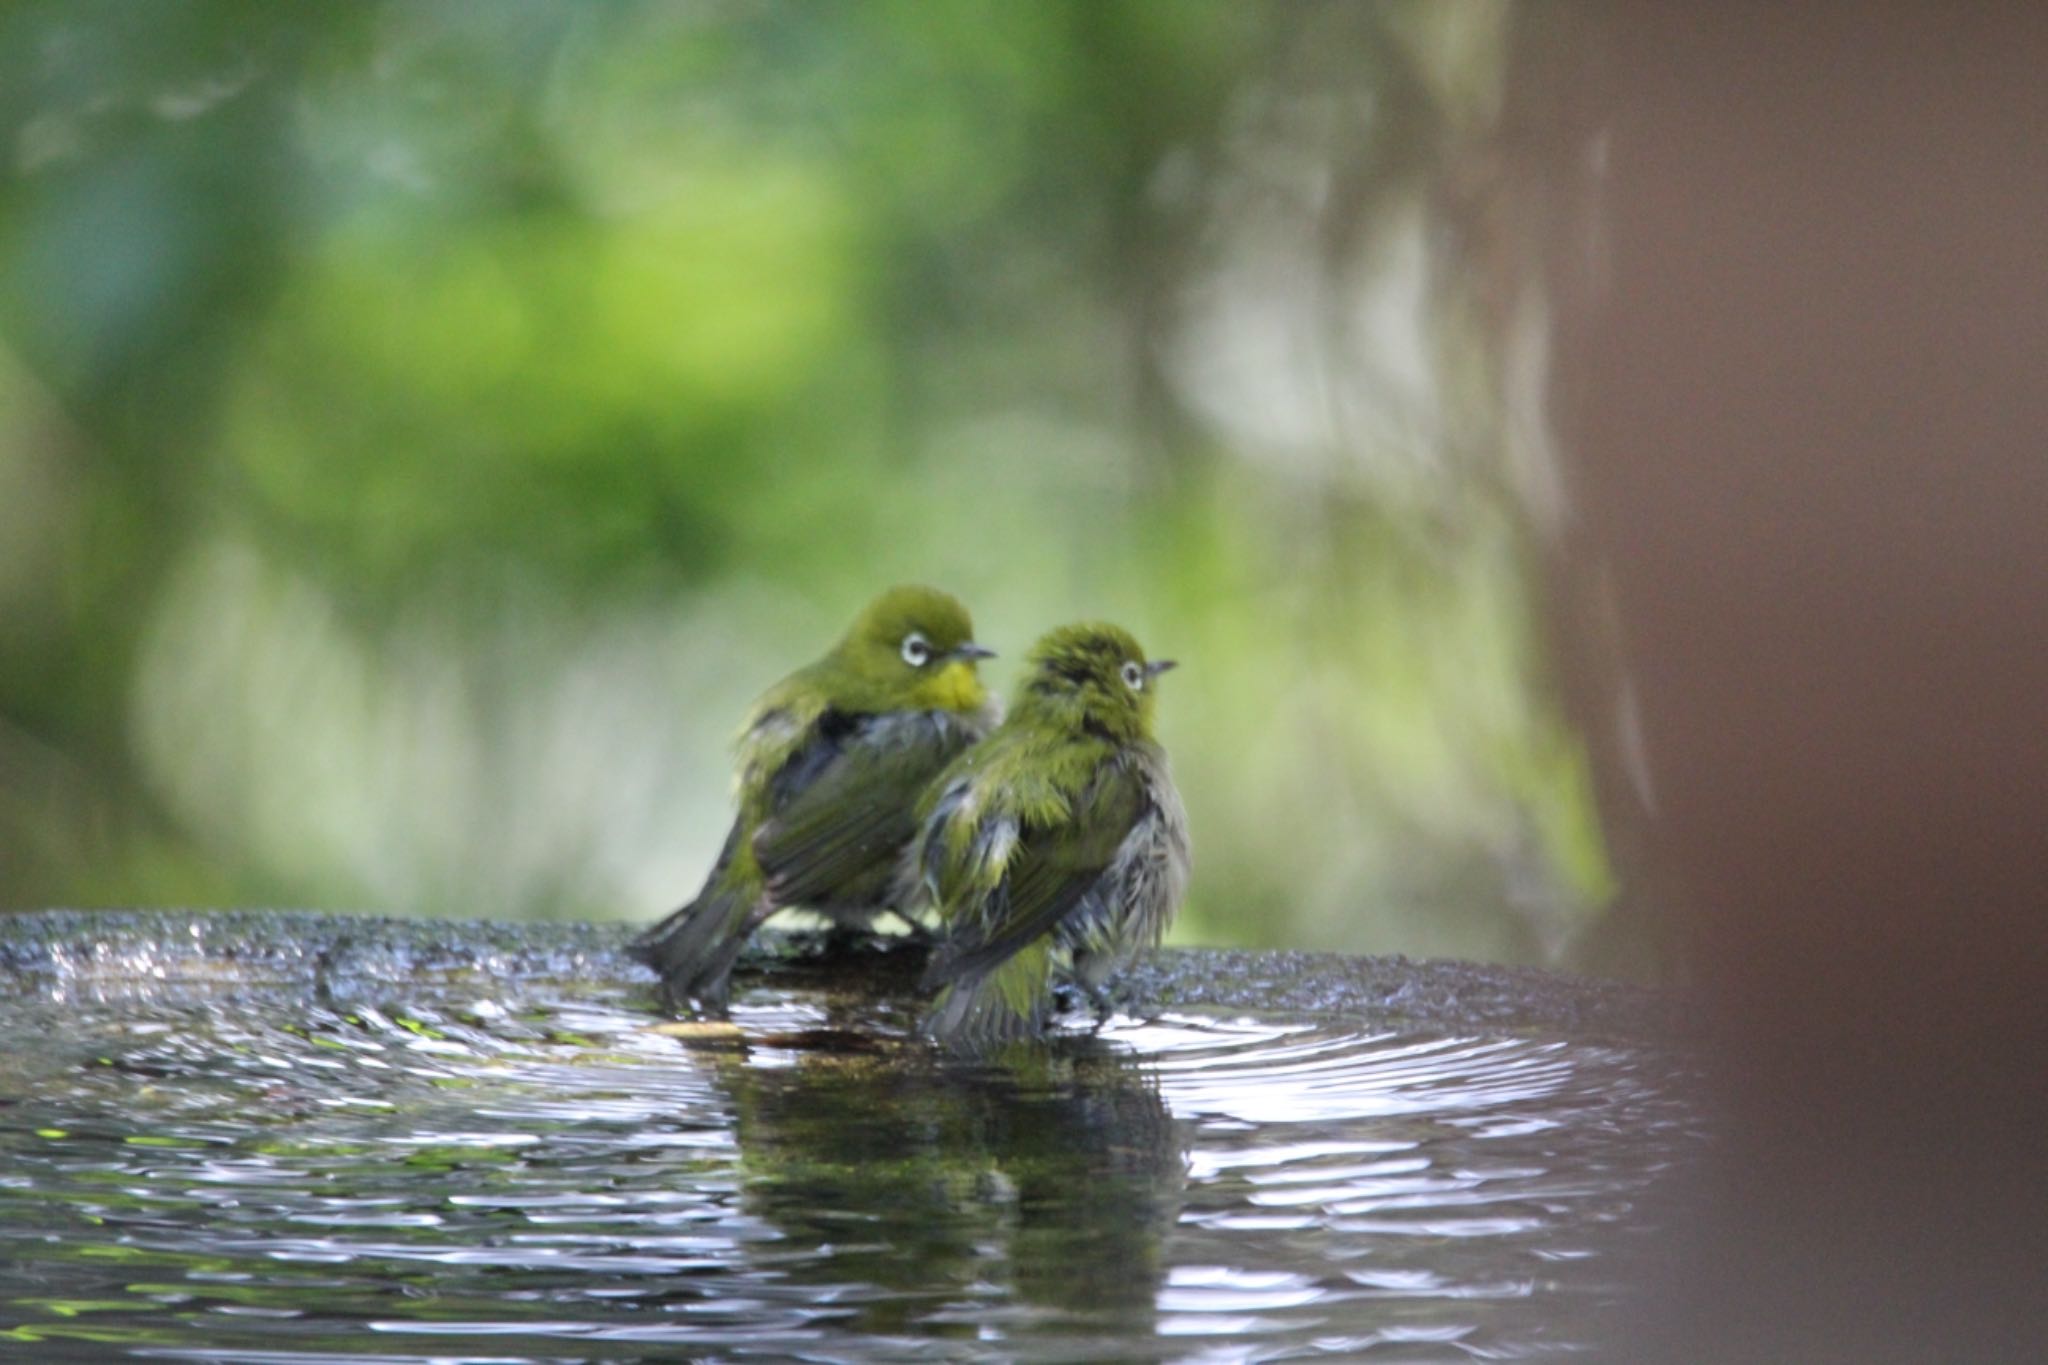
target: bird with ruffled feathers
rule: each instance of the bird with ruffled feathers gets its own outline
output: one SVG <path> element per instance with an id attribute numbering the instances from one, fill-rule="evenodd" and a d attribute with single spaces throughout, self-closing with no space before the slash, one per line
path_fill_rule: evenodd
<path id="1" fill-rule="evenodd" d="M 1069 974 L 1091 993 L 1139 949 L 1157 945 L 1184 897 L 1191 863 L 1185 814 L 1163 750 L 1152 736 L 1156 682 L 1173 660 L 1149 661 L 1131 634 L 1110 624 L 1082 624 L 1054 629 L 1035 646 L 1010 715 L 988 738 L 955 758 L 919 802 L 920 825 L 906 860 L 904 901 L 936 910 L 945 937 L 927 966 L 923 985 L 937 995 L 922 1030 L 955 1052 L 986 1053 L 1042 1032 L 1056 977 Z"/>

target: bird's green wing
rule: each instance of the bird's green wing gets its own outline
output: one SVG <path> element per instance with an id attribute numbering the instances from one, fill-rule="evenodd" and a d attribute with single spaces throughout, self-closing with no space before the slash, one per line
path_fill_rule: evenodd
<path id="1" fill-rule="evenodd" d="M 926 970 L 926 986 L 939 985 L 988 970 L 1082 912 L 1128 833 L 1144 812 L 1146 797 L 1142 782 L 1121 764 L 1105 763 L 1079 797 L 1061 815 L 1024 818 L 1015 825 L 1015 843 L 998 884 L 983 896 L 968 895 L 970 903 L 948 906 L 951 937 Z M 999 810 L 982 814 L 982 822 L 1017 819 Z"/>
<path id="2" fill-rule="evenodd" d="M 922 712 L 853 717 L 826 715 L 808 744 L 791 756 L 769 785 L 770 812 L 753 837 L 753 849 L 775 902 L 785 905 L 826 905 L 878 897 L 891 878 L 901 849 L 914 833 L 917 796 L 950 759 L 974 738 L 971 730 L 953 718 Z"/>

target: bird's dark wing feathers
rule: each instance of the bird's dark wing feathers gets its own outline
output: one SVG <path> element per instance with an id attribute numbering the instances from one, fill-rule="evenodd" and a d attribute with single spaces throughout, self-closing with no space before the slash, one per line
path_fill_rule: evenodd
<path id="1" fill-rule="evenodd" d="M 791 754 L 768 779 L 768 800 L 771 813 L 782 811 L 817 781 L 839 755 L 846 742 L 861 732 L 864 723 L 874 718 L 827 709 L 809 726 L 809 731 Z"/>
<path id="2" fill-rule="evenodd" d="M 1039 830 L 1024 824 L 1018 849 L 1002 882 L 977 918 L 963 923 L 924 973 L 927 988 L 988 971 L 1037 938 L 1106 911 L 1105 905 L 1088 910 L 1125 837 L 1146 813 L 1151 802 L 1142 784 L 1120 765 L 1109 765 L 1098 775 L 1066 821 Z"/>
<path id="3" fill-rule="evenodd" d="M 852 887 L 886 882 L 901 848 L 914 832 L 914 805 L 921 790 L 970 738 L 961 727 L 934 713 L 895 713 L 879 716 L 848 716 L 828 711 L 811 738 L 770 781 L 771 812 L 754 835 L 753 847 L 775 902 L 787 905 L 826 904 Z"/>

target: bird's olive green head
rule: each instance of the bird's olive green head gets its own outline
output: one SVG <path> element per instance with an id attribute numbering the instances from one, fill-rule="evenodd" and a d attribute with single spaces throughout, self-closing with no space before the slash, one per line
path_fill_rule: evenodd
<path id="1" fill-rule="evenodd" d="M 1173 660 L 1148 661 L 1137 641 L 1126 631 L 1112 624 L 1089 623 L 1059 627 L 1041 638 L 1028 656 L 1028 669 L 1016 710 L 1017 718 L 1049 723 L 1126 742 L 1150 737 L 1156 677 L 1177 665 Z"/>
<path id="2" fill-rule="evenodd" d="M 883 593 L 864 608 L 829 659 L 868 709 L 924 709 L 972 712 L 986 705 L 989 699 L 978 675 L 978 661 L 994 654 L 974 641 L 972 623 L 966 608 L 953 596 L 927 586 L 898 586 Z"/>

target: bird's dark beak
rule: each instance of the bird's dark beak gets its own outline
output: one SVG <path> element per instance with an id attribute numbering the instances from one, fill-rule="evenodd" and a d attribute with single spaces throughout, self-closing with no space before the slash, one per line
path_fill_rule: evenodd
<path id="1" fill-rule="evenodd" d="M 1155 677 L 1178 666 L 1178 661 L 1169 659 L 1151 661 L 1145 667 L 1146 677 Z"/>
<path id="2" fill-rule="evenodd" d="M 970 641 L 949 651 L 950 657 L 972 661 L 996 657 L 995 651 Z"/>

